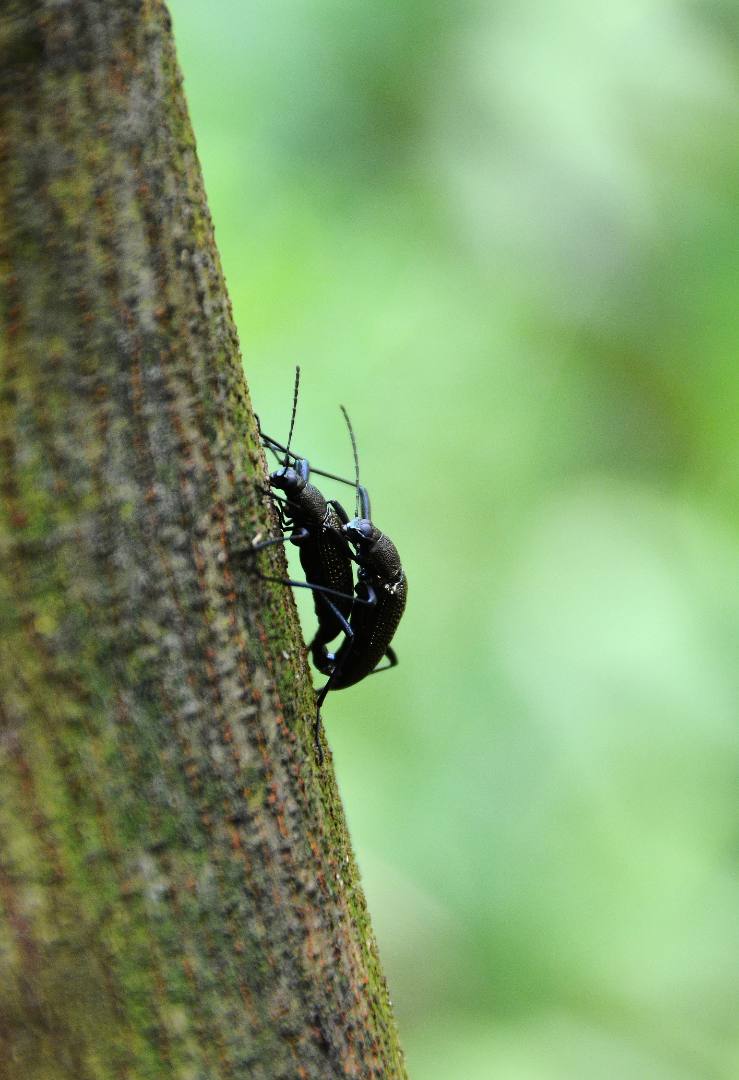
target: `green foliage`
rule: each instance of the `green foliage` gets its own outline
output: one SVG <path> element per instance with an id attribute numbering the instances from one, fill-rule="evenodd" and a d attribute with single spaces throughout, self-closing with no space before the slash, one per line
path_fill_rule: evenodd
<path id="1" fill-rule="evenodd" d="M 739 30 L 735 9 L 726 3 L 495 3 L 268 4 L 172 0 L 175 31 L 209 196 L 256 409 L 270 434 L 286 435 L 294 363 L 304 368 L 294 445 L 320 465 L 351 475 L 351 456 L 337 403 L 350 407 L 377 522 L 397 541 L 409 573 L 411 601 L 397 640 L 398 671 L 328 699 L 325 718 L 414 1080 L 620 1077 L 689 1080 L 735 1075 L 737 1053 L 735 786 L 737 750 L 731 625 L 736 613 L 735 521 L 739 182 Z"/>

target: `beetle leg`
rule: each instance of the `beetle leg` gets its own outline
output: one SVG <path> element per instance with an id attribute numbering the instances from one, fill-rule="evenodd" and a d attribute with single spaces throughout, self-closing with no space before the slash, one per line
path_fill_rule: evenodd
<path id="1" fill-rule="evenodd" d="M 295 530 L 288 536 L 274 537 L 251 545 L 250 548 L 244 549 L 250 552 L 255 553 L 267 547 L 277 544 L 291 542 L 298 544 L 310 535 L 308 529 L 302 527 Z"/>
<path id="2" fill-rule="evenodd" d="M 332 668 L 327 681 L 318 693 L 317 706 L 320 714 L 320 707 L 331 687 L 332 682 L 342 671 L 353 646 L 354 634 L 348 626 L 347 632 L 348 645 L 340 661 Z M 372 605 L 377 603 L 377 596 L 373 587 L 369 582 L 364 582 L 368 596 L 364 597 L 355 596 L 355 603 L 361 603 Z M 332 655 L 325 651 L 324 655 L 326 660 Z M 317 716 L 317 725 L 320 721 Z"/>
<path id="3" fill-rule="evenodd" d="M 336 500 L 330 499 L 327 504 L 333 507 L 342 523 L 343 524 L 347 524 L 349 520 L 349 515 L 340 503 Z"/>
<path id="4" fill-rule="evenodd" d="M 344 593 L 340 591 L 332 589 L 327 586 L 289 579 L 284 579 L 269 575 L 256 571 L 261 580 L 273 582 L 289 586 L 309 589 L 324 595 L 334 596 L 344 599 L 351 599 L 357 602 L 357 598 L 351 594 Z"/>
<path id="5" fill-rule="evenodd" d="M 313 728 L 313 734 L 318 763 L 322 766 L 324 759 L 323 749 L 320 740 L 321 720 L 320 709 L 330 686 L 331 676 L 328 681 L 318 693 L 316 704 L 316 711 Z M 329 673 L 323 668 L 316 658 L 323 656 L 333 661 L 333 654 L 327 653 L 324 643 L 320 638 L 320 631 L 319 629 L 310 645 L 311 654 L 315 666 L 325 673 Z M 342 625 L 347 640 L 353 641 L 354 635 L 349 623 L 342 614 L 328 598 L 324 597 L 325 602 L 331 609 L 336 618 Z M 322 648 L 319 653 L 319 644 Z"/>

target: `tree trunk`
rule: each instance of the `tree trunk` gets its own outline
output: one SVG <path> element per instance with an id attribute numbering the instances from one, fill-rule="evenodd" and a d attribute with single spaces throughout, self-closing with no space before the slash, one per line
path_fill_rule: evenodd
<path id="1" fill-rule="evenodd" d="M 254 534 L 276 529 L 269 502 L 259 491 L 264 469 L 171 39 L 169 15 L 160 0 L 4 0 L 0 5 L 0 837 L 0 1076 L 14 1080 L 192 1078 L 404 1077 L 402 1058 L 330 763 L 318 767 L 311 734 L 314 697 L 290 590 L 260 581 L 243 552 Z M 272 549 L 261 558 L 284 574 L 284 556 Z"/>

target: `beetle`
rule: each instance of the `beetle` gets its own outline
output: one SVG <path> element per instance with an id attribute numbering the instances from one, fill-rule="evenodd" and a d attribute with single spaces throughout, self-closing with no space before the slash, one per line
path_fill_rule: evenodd
<path id="1" fill-rule="evenodd" d="M 273 544 L 291 542 L 297 546 L 306 581 L 260 576 L 287 585 L 312 589 L 318 628 L 309 646 L 314 666 L 329 678 L 317 694 L 313 736 L 319 765 L 324 761 L 320 739 L 321 707 L 329 690 L 348 688 L 371 674 L 393 667 L 399 661 L 390 643 L 404 611 L 407 595 L 407 580 L 395 545 L 372 523 L 369 494 L 359 481 L 359 463 L 355 436 L 346 408 L 340 406 L 350 434 L 354 458 L 355 482 L 310 466 L 310 462 L 290 450 L 297 404 L 300 371 L 297 366 L 289 437 L 285 446 L 259 430 L 264 446 L 283 460 L 281 467 L 270 474 L 270 490 L 278 507 L 282 527 L 291 529 L 291 535 L 273 538 L 251 545 L 254 552 Z M 309 480 L 311 472 L 354 486 L 356 494 L 355 517 L 351 520 L 341 504 L 334 500 L 327 500 Z M 343 631 L 344 639 L 336 652 L 329 652 L 327 646 Z M 356 586 L 353 577 L 353 562 L 358 566 Z M 284 500 L 274 496 L 275 489 L 284 494 Z M 377 667 L 385 656 L 389 663 Z"/>
<path id="2" fill-rule="evenodd" d="M 314 733 L 316 745 L 320 749 L 320 708 L 329 690 L 338 690 L 355 684 L 366 677 L 398 665 L 397 655 L 390 644 L 406 607 L 408 588 L 407 579 L 395 544 L 372 523 L 368 504 L 361 503 L 358 457 L 354 434 L 347 411 L 341 406 L 349 430 L 354 454 L 357 495 L 357 514 L 343 525 L 343 532 L 353 547 L 353 559 L 358 565 L 355 601 L 350 612 L 349 627 L 339 648 L 335 653 L 329 653 L 324 644 L 313 658 L 315 666 L 330 677 L 318 694 Z M 378 667 L 384 657 L 389 663 Z"/>
<path id="3" fill-rule="evenodd" d="M 287 584 L 312 590 L 318 627 L 309 647 L 314 660 L 340 632 L 348 630 L 348 618 L 354 602 L 354 583 L 351 547 L 342 529 L 350 517 L 338 501 L 326 499 L 317 487 L 309 481 L 311 471 L 321 473 L 316 469 L 312 470 L 309 461 L 291 453 L 290 448 L 296 412 L 300 378 L 300 366 L 296 370 L 291 421 L 287 445 L 283 447 L 268 436 L 260 434 L 266 446 L 276 452 L 275 447 L 283 452 L 282 466 L 269 475 L 270 492 L 278 491 L 285 495 L 283 499 L 275 498 L 283 530 L 290 529 L 290 535 L 268 539 L 251 545 L 254 552 L 276 543 L 292 542 L 297 547 L 306 582 L 287 579 L 266 578 Z M 369 499 L 365 491 L 362 499 L 369 509 Z"/>

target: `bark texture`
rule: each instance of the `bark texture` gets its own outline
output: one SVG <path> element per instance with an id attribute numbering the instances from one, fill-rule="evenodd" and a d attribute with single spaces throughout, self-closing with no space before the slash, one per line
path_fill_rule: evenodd
<path id="1" fill-rule="evenodd" d="M 0 4 L 0 872 L 0 1077 L 16 1080 L 404 1077 L 401 1054 L 330 763 L 318 769 L 310 733 L 313 695 L 290 590 L 259 582 L 241 552 L 253 535 L 276 528 L 267 502 L 254 486 L 265 474 L 172 44 L 169 16 L 161 0 L 6 0 Z M 263 558 L 279 571 L 283 556 L 272 549 Z"/>

